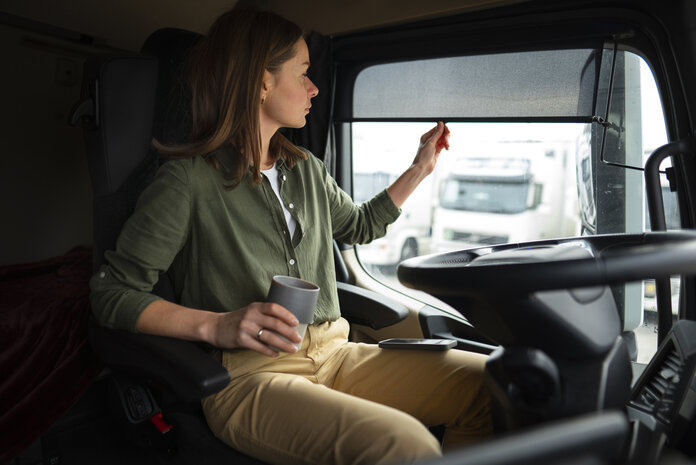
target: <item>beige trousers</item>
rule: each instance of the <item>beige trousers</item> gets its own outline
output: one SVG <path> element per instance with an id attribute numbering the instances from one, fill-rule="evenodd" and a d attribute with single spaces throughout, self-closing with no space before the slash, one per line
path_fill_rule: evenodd
<path id="1" fill-rule="evenodd" d="M 484 387 L 483 374 L 485 356 L 454 350 L 439 352 L 419 350 L 384 350 L 374 345 L 347 343 L 349 325 L 343 318 L 333 322 L 309 326 L 299 352 L 270 358 L 249 350 L 224 351 L 221 360 L 230 373 L 232 381 L 224 390 L 203 400 L 203 409 L 210 427 L 216 436 L 239 451 L 273 464 L 312 464 L 321 465 L 405 463 L 441 454 L 440 444 L 425 426 L 445 425 L 444 448 L 452 448 L 464 445 L 489 435 L 492 431 L 488 393 Z"/>

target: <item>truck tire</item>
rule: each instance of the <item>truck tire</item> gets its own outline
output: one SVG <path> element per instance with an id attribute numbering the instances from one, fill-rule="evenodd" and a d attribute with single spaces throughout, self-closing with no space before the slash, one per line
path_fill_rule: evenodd
<path id="1" fill-rule="evenodd" d="M 400 255 L 400 261 L 401 261 L 418 256 L 418 246 L 417 241 L 413 238 L 408 238 L 402 247 Z"/>

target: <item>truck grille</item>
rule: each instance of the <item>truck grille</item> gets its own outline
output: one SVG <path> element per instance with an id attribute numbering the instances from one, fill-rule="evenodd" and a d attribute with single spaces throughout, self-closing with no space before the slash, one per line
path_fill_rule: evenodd
<path id="1" fill-rule="evenodd" d="M 486 234 L 457 231 L 449 229 L 444 229 L 444 236 L 446 240 L 458 241 L 477 244 L 490 245 L 500 244 L 508 242 L 508 236 L 488 235 Z"/>

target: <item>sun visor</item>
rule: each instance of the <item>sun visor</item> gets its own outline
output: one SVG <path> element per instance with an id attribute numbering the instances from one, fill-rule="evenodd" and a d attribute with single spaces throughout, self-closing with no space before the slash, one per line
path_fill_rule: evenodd
<path id="1" fill-rule="evenodd" d="M 557 120 L 562 119 L 580 121 L 592 119 L 596 97 L 600 50 L 590 49 L 569 49 L 565 50 L 534 51 L 429 59 L 373 65 L 362 70 L 356 78 L 353 96 L 352 115 L 347 118 L 354 121 L 367 120 L 444 119 L 449 121 L 464 120 Z"/>

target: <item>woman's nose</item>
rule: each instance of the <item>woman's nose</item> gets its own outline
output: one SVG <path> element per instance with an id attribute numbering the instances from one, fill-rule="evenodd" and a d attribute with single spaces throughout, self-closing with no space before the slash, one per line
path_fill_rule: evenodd
<path id="1" fill-rule="evenodd" d="M 318 95 L 319 91 L 318 87 L 310 80 L 312 79 L 307 78 L 308 84 L 308 93 L 311 99 Z"/>

